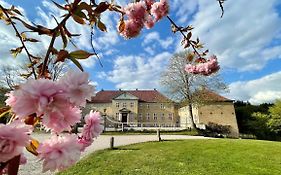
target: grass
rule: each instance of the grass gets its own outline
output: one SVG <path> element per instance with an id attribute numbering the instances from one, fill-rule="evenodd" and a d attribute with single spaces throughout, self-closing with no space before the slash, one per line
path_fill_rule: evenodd
<path id="1" fill-rule="evenodd" d="M 254 140 L 222 139 L 216 139 L 212 140 L 187 140 L 155 142 L 150 142 L 120 147 L 114 150 L 104 150 L 96 152 L 83 159 L 68 170 L 57 174 L 62 175 L 99 175 L 97 174 L 106 175 L 199 175 L 203 174 L 214 175 L 280 175 L 281 171 L 281 142 L 275 142 Z"/>

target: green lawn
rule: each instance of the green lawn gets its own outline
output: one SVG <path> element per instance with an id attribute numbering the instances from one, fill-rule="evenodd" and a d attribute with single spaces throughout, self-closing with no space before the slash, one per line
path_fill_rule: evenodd
<path id="1" fill-rule="evenodd" d="M 105 150 L 94 153 L 79 162 L 74 166 L 66 171 L 58 174 L 63 175 L 91 174 L 112 175 L 118 174 L 123 175 L 144 175 L 148 174 L 155 175 L 186 175 L 190 174 L 195 175 L 281 175 L 281 142 L 276 142 L 252 140 L 226 139 L 216 139 L 214 140 L 187 140 L 155 142 L 151 142 L 126 146 L 120 147 L 114 150 Z"/>

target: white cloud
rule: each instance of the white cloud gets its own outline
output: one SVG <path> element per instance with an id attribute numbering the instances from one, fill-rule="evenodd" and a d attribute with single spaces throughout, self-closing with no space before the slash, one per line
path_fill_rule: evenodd
<path id="1" fill-rule="evenodd" d="M 197 11 L 198 5 L 197 1 L 191 0 L 174 0 L 172 1 L 171 2 L 171 7 L 174 12 L 175 10 L 175 14 L 177 18 L 177 22 L 182 23 L 180 24 L 185 24 L 187 20 L 188 22 L 191 15 Z"/>
<path id="2" fill-rule="evenodd" d="M 247 81 L 240 81 L 232 83 L 229 86 L 230 90 L 230 94 L 228 94 L 229 97 L 233 99 L 238 100 L 248 101 L 254 104 L 257 104 L 267 102 L 275 102 L 273 101 L 281 97 L 281 84 L 278 82 L 281 82 L 281 71 L 274 73 L 263 77 L 259 79 Z"/>
<path id="3" fill-rule="evenodd" d="M 21 46 L 19 39 L 15 36 L 15 32 L 13 31 L 11 26 L 6 26 L 1 20 L 0 27 L 1 27 L 0 36 L 1 51 L 0 51 L 2 58 L 0 64 L 6 64 L 8 63 L 12 65 L 17 64 L 22 64 L 22 62 L 26 62 L 26 56 L 24 51 L 19 55 L 16 60 L 11 58 L 9 51 L 10 49 L 15 48 Z M 112 21 L 117 21 L 115 16 L 110 13 L 105 13 L 102 15 L 102 19 L 106 24 L 109 32 L 100 32 L 96 28 L 94 32 L 95 34 L 93 43 L 97 52 L 100 53 L 110 50 L 109 48 L 114 45 L 118 42 L 118 35 L 116 31 L 114 22 Z M 65 12 L 57 8 L 53 3 L 46 0 L 42 0 L 42 7 L 36 7 L 37 12 L 37 17 L 33 21 L 38 24 L 51 28 L 55 27 L 56 23 L 53 17 L 54 15 L 59 22 L 61 20 L 60 16 L 62 16 Z M 92 50 L 90 38 L 90 27 L 86 25 L 79 25 L 71 19 L 67 23 L 67 27 L 71 33 L 77 34 L 81 34 L 81 36 L 73 38 L 73 40 L 76 44 L 78 48 L 75 48 L 70 42 L 68 45 L 68 50 L 86 49 L 91 52 Z M 49 45 L 51 38 L 47 36 L 37 36 L 36 34 L 28 33 L 28 37 L 36 38 L 41 41 L 38 43 L 26 44 L 31 53 L 35 55 L 44 55 Z M 92 57 L 88 59 L 80 61 L 83 67 L 92 67 L 96 63 L 96 59 Z M 56 48 L 62 48 L 62 42 L 60 37 L 58 37 L 55 43 Z M 20 22 L 17 22 L 17 27 L 20 32 L 26 30 L 21 24 Z M 5 7 L 9 7 L 11 5 L 3 1 L 0 1 Z M 29 23 L 31 23 L 29 19 L 25 18 Z M 33 12 L 28 11 L 29 14 Z M 101 56 L 103 54 L 98 54 Z M 24 11 L 21 12 L 25 13 Z"/>
<path id="4" fill-rule="evenodd" d="M 142 57 L 138 56 L 118 56 L 114 62 L 114 66 L 113 71 L 109 72 L 107 76 L 109 81 L 116 83 L 116 88 L 129 89 L 136 89 L 134 88 L 144 89 L 159 88 L 159 82 L 160 74 L 165 67 L 168 61 L 171 56 L 171 54 L 167 52 L 162 53 L 157 55 L 152 58 L 148 58 L 146 59 Z"/>
<path id="5" fill-rule="evenodd" d="M 227 1 L 224 3 L 225 11 L 223 18 L 219 17 L 221 13 L 218 5 L 219 4 L 213 1 L 200 0 L 195 2 L 197 2 L 198 12 L 193 16 L 193 20 L 189 22 L 195 26 L 193 35 L 195 38 L 199 36 L 201 40 L 210 51 L 218 56 L 220 62 L 223 67 L 238 69 L 240 71 L 250 71 L 262 69 L 266 64 L 269 59 L 276 59 L 280 57 L 281 51 L 280 46 L 271 46 L 271 42 L 275 40 L 280 36 L 281 20 L 276 10 L 278 0 L 261 0 L 250 3 L 243 0 Z M 178 6 L 178 12 L 185 10 L 188 14 L 188 3 L 182 3 L 182 6 Z M 193 5 L 191 11 L 194 12 L 196 5 Z M 273 49 L 275 53 L 270 53 Z M 175 1 L 178 2 L 182 2 L 179 0 Z M 185 14 L 182 11 L 181 14 Z"/>
<path id="6" fill-rule="evenodd" d="M 151 32 L 145 35 L 143 41 L 141 45 L 143 46 L 145 51 L 152 55 L 156 52 L 153 50 L 157 50 L 157 47 L 160 47 L 164 49 L 167 49 L 173 44 L 174 40 L 172 37 L 168 37 L 165 39 L 161 39 L 160 35 L 159 33 L 154 31 L 155 32 Z M 145 47 L 146 46 L 148 47 Z"/>

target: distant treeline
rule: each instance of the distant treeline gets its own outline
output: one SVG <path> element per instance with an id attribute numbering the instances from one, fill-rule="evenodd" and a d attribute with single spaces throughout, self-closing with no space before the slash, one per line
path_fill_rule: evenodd
<path id="1" fill-rule="evenodd" d="M 253 105 L 248 102 L 237 101 L 234 103 L 239 131 L 242 134 L 254 135 L 257 139 L 268 140 L 281 140 L 281 110 L 278 110 L 279 108 L 281 109 L 281 101 L 277 100 L 275 104 L 269 103 L 265 103 L 258 105 Z"/>

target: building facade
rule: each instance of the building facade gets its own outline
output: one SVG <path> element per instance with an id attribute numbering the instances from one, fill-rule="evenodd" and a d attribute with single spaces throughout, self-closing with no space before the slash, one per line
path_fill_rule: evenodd
<path id="1" fill-rule="evenodd" d="M 104 116 L 113 121 L 125 124 L 129 126 L 144 127 L 178 127 L 184 129 L 191 127 L 191 116 L 189 112 L 190 111 L 188 105 L 177 105 L 155 89 L 153 90 L 137 90 L 119 90 L 111 91 L 101 90 L 88 102 L 84 111 L 87 112 L 94 110 L 98 111 Z M 230 126 L 232 136 L 237 137 L 239 134 L 236 118 L 233 101 L 205 89 L 204 91 L 200 91 L 199 100 L 200 98 L 200 103 L 194 103 L 192 106 L 193 118 L 197 127 L 204 129 L 206 125 L 210 122 L 222 125 L 226 125 Z M 110 126 L 112 123 L 108 122 L 106 126 Z"/>
<path id="2" fill-rule="evenodd" d="M 198 128 L 200 128 L 204 129 L 206 124 L 207 126 L 209 122 L 214 123 L 221 125 L 228 126 L 230 126 L 230 135 L 234 137 L 238 137 L 239 136 L 239 132 L 236 117 L 233 101 L 224 97 L 221 96 L 213 92 L 209 91 L 205 89 L 206 90 L 200 91 L 200 95 L 199 100 L 200 98 L 201 102 L 193 103 L 192 108 L 194 122 Z M 192 127 L 191 126 L 191 117 L 189 107 L 186 105 L 179 108 L 178 111 L 179 116 L 180 120 L 180 126 L 184 128 Z"/>
<path id="3" fill-rule="evenodd" d="M 87 103 L 86 110 L 95 110 L 101 112 L 102 115 L 105 115 L 109 118 L 115 121 L 120 122 L 132 126 L 155 127 L 174 127 L 179 125 L 179 119 L 177 110 L 174 103 L 155 89 L 153 90 L 128 90 L 106 91 L 104 90 L 100 91 Z"/>

